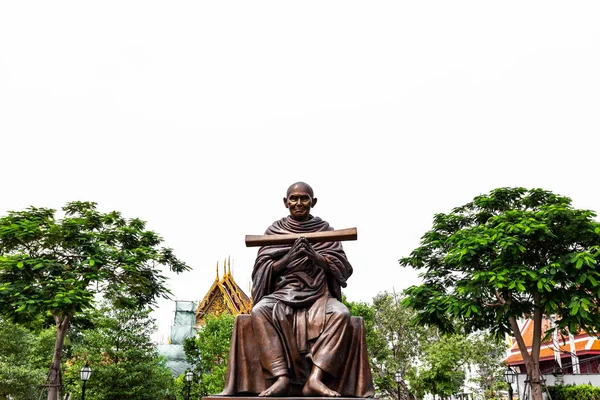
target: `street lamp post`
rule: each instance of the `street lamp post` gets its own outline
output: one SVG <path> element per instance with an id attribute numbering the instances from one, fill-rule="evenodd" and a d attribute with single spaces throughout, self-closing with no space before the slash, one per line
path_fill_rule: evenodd
<path id="1" fill-rule="evenodd" d="M 397 390 L 398 400 L 400 400 L 401 397 L 400 396 L 401 391 L 400 390 L 400 385 L 402 381 L 402 376 L 400 372 L 398 370 L 395 374 L 395 380 L 397 384 Z"/>
<path id="2" fill-rule="evenodd" d="M 88 365 L 86 362 L 86 364 L 80 371 L 80 377 L 83 383 L 82 384 L 82 400 L 86 399 L 85 398 L 85 391 L 86 383 L 89 379 L 91 375 L 92 371 Z"/>
<path id="3" fill-rule="evenodd" d="M 557 364 L 555 364 L 553 368 L 552 374 L 554 375 L 555 379 L 555 384 L 558 385 L 563 385 L 564 383 L 564 374 L 563 372 L 562 367 Z"/>
<path id="4" fill-rule="evenodd" d="M 507 368 L 503 375 L 504 375 L 505 382 L 508 384 L 508 392 L 509 400 L 513 400 L 513 391 L 512 384 L 514 383 L 515 379 L 515 372 L 509 367 L 511 366 L 507 366 Z"/>
<path id="5" fill-rule="evenodd" d="M 191 383 L 193 379 L 194 375 L 192 371 L 187 371 L 185 377 L 187 385 L 187 396 L 186 400 L 190 400 L 190 395 Z"/>

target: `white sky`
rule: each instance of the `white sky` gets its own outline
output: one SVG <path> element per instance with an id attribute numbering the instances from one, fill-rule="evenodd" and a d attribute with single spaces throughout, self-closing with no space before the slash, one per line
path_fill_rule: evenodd
<path id="1" fill-rule="evenodd" d="M 126 216 L 143 218 L 194 271 L 172 277 L 169 285 L 178 300 L 200 300 L 215 278 L 215 263 L 231 255 L 236 280 L 246 291 L 257 248 L 244 248 L 245 234 L 261 234 L 271 222 L 287 214 L 281 200 L 288 185 L 301 179 L 312 185 L 320 202 L 313 211 L 337 228 L 358 227 L 359 241 L 344 244 L 355 271 L 345 292 L 350 300 L 368 301 L 380 291 L 404 288 L 418 281 L 414 272 L 399 268 L 397 260 L 418 245 L 420 236 L 431 226 L 433 214 L 466 203 L 475 196 L 501 186 L 541 187 L 571 197 L 576 207 L 600 210 L 598 180 L 600 93 L 600 2 L 374 1 L 272 1 L 194 1 L 0 2 L 0 160 L 2 167 L 0 214 L 30 206 L 59 208 L 70 200 L 95 200 L 102 211 L 119 210 Z M 173 303 L 164 301 L 157 312 L 161 331 L 167 333 L 173 317 Z"/>

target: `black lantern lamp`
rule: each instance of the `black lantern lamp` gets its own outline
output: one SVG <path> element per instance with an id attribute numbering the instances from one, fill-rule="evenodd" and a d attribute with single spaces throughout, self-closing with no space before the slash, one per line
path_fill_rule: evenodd
<path id="1" fill-rule="evenodd" d="M 89 379 L 92 373 L 92 372 L 91 368 L 87 365 L 89 364 L 87 362 L 86 364 L 80 371 L 80 377 L 83 383 L 82 384 L 82 400 L 86 399 L 85 398 L 85 389 L 86 383 Z"/>
<path id="2" fill-rule="evenodd" d="M 505 381 L 508 385 L 508 392 L 509 400 L 513 400 L 513 391 L 512 384 L 515 382 L 516 374 L 513 369 L 509 366 L 507 366 L 507 368 L 503 374 L 504 379 Z"/>
<path id="3" fill-rule="evenodd" d="M 395 374 L 395 380 L 397 384 L 397 391 L 398 399 L 400 399 L 400 393 L 401 393 L 400 389 L 400 385 L 402 382 L 402 375 L 398 370 Z"/>
<path id="4" fill-rule="evenodd" d="M 194 374 L 192 371 L 188 371 L 187 373 L 186 371 L 185 377 L 187 385 L 187 400 L 191 399 L 190 398 L 190 394 L 191 384 L 193 380 Z"/>

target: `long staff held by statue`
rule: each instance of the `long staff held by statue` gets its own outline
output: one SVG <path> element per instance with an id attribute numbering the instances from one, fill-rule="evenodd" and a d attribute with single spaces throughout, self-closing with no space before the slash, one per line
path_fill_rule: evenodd
<path id="1" fill-rule="evenodd" d="M 296 234 L 268 235 L 246 235 L 245 238 L 246 247 L 254 247 L 272 245 L 278 245 L 291 244 L 300 237 L 305 237 L 309 243 L 344 241 L 357 240 L 357 228 L 349 228 L 347 229 L 327 231 L 311 232 Z"/>

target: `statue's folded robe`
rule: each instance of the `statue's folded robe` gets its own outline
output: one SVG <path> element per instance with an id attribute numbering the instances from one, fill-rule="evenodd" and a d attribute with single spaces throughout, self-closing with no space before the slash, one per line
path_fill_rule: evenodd
<path id="1" fill-rule="evenodd" d="M 274 381 L 266 380 L 260 364 L 260 350 L 254 336 L 250 315 L 238 315 L 235 321 L 226 376 L 226 383 L 223 392 L 219 394 L 224 396 L 243 395 L 255 395 L 260 393 L 270 386 Z M 363 319 L 359 317 L 351 317 L 352 336 L 345 363 L 340 378 L 335 380 L 325 377 L 324 382 L 329 388 L 336 391 L 345 397 L 374 397 L 374 390 L 366 345 Z M 302 387 L 293 385 L 291 395 L 301 396 Z M 312 367 L 310 360 L 306 360 L 306 377 Z"/>

